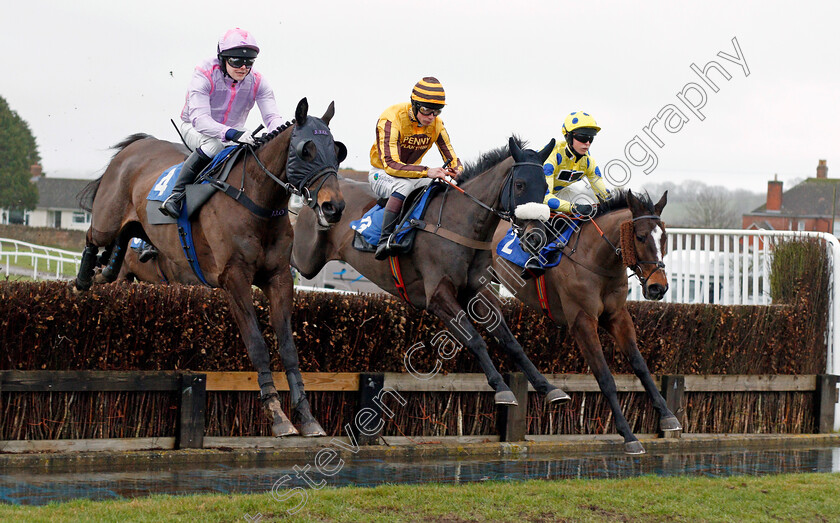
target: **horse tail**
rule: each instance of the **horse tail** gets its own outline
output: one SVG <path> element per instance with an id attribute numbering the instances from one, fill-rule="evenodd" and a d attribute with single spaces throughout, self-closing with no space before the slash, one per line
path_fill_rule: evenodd
<path id="1" fill-rule="evenodd" d="M 87 184 L 77 195 L 77 200 L 79 204 L 80 208 L 88 212 L 92 212 L 92 206 L 94 199 L 102 180 L 102 175 L 100 177 Z"/>
<path id="2" fill-rule="evenodd" d="M 86 185 L 77 195 L 77 200 L 81 208 L 88 212 L 92 212 L 92 205 L 101 182 L 104 175 Z M 110 148 L 115 149 L 114 157 L 120 152 L 133 143 L 140 140 L 148 138 L 154 138 L 153 136 L 143 133 L 136 133 L 129 136 L 120 142 Z"/>

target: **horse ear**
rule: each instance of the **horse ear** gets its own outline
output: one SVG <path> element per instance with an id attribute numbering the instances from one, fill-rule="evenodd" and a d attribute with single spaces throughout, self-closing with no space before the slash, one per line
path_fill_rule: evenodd
<path id="1" fill-rule="evenodd" d="M 299 101 L 299 102 L 295 111 L 295 118 L 297 125 L 301 126 L 304 125 L 308 114 L 308 102 L 306 96 Z"/>
<path id="2" fill-rule="evenodd" d="M 668 191 L 666 190 L 660 199 L 659 202 L 655 204 L 654 209 L 657 215 L 660 216 L 664 208 L 667 203 L 667 199 Z"/>
<path id="3" fill-rule="evenodd" d="M 509 147 L 511 154 L 516 162 L 521 161 L 522 150 L 518 145 L 514 137 L 509 137 Z"/>
<path id="4" fill-rule="evenodd" d="M 633 216 L 640 216 L 647 213 L 646 211 L 641 203 L 637 197 L 628 189 L 626 198 L 628 206 Z"/>
<path id="5" fill-rule="evenodd" d="M 550 142 L 537 154 L 540 160 L 540 163 L 544 163 L 547 159 L 551 153 L 555 146 L 556 141 L 553 137 Z"/>
<path id="6" fill-rule="evenodd" d="M 334 101 L 332 101 L 324 114 L 321 119 L 322 119 L 328 127 L 330 122 L 335 113 Z"/>
<path id="7" fill-rule="evenodd" d="M 345 145 L 341 142 L 334 142 L 336 151 L 337 160 L 339 164 L 346 159 L 347 155 L 347 149 Z"/>

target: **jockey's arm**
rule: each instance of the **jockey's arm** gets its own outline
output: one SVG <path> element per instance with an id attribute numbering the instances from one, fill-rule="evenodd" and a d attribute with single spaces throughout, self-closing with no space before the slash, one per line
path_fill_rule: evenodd
<path id="1" fill-rule="evenodd" d="M 264 76 L 261 76 L 259 85 L 257 91 L 255 100 L 260 111 L 261 116 L 267 132 L 273 131 L 280 127 L 284 122 L 277 106 L 274 94 L 270 84 L 266 81 Z"/>
<path id="2" fill-rule="evenodd" d="M 544 174 L 545 174 L 547 186 L 547 191 L 544 198 L 544 203 L 549 206 L 552 212 L 556 212 L 571 213 L 571 202 L 560 198 L 555 194 L 555 185 L 558 192 L 563 186 L 556 183 L 555 171 L 559 168 L 556 159 L 557 155 L 552 151 L 552 153 L 543 165 Z"/>
<path id="3" fill-rule="evenodd" d="M 604 181 L 600 171 L 599 167 L 595 166 L 594 168 L 586 172 L 586 175 L 589 181 L 594 194 L 601 199 L 606 200 L 610 198 L 611 194 Z"/>

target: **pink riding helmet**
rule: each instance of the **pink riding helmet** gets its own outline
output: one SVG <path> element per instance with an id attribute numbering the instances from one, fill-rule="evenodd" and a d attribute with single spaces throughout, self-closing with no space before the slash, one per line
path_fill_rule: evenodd
<path id="1" fill-rule="evenodd" d="M 239 28 L 235 28 L 227 31 L 219 38 L 217 49 L 217 53 L 221 56 L 255 58 L 260 50 L 253 35 L 247 31 Z"/>

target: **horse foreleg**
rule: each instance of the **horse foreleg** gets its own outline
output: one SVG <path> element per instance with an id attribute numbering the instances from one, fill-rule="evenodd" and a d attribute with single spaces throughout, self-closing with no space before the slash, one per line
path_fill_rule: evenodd
<path id="1" fill-rule="evenodd" d="M 607 364 L 597 330 L 598 326 L 597 319 L 580 310 L 572 323 L 572 333 L 599 385 L 601 392 L 607 399 L 615 421 L 617 431 L 624 439 L 625 452 L 629 454 L 644 454 L 645 450 L 632 431 L 621 410 L 617 395 L 617 387 Z"/>
<path id="2" fill-rule="evenodd" d="M 660 412 L 660 431 L 672 431 L 683 430 L 676 417 L 668 408 L 665 400 L 655 385 L 645 361 L 638 349 L 635 328 L 631 318 L 626 308 L 621 308 L 606 321 L 604 326 L 613 337 L 628 359 L 634 372 L 642 383 L 654 406 Z"/>
<path id="3" fill-rule="evenodd" d="M 525 373 L 529 381 L 539 393 L 544 394 L 546 404 L 569 401 L 571 397 L 559 388 L 549 383 L 543 374 L 536 368 L 510 330 L 501 313 L 501 304 L 496 295 L 485 287 L 479 293 L 479 299 L 484 301 L 484 305 L 488 310 L 488 315 L 481 318 L 486 319 L 483 323 L 488 330 L 499 342 L 520 370 Z M 480 311 L 471 311 L 475 315 L 480 314 Z"/>
<path id="4" fill-rule="evenodd" d="M 92 285 L 94 270 L 97 265 L 98 247 L 88 243 L 83 250 L 78 273 L 75 282 L 75 289 L 78 291 L 87 291 Z"/>
<path id="5" fill-rule="evenodd" d="M 325 436 L 326 432 L 311 413 L 310 405 L 306 397 L 301 373 L 299 367 L 299 361 L 298 352 L 294 344 L 291 325 L 291 321 L 293 298 L 293 283 L 290 270 L 281 270 L 272 277 L 267 284 L 261 287 L 269 300 L 271 322 L 277 337 L 280 355 L 283 362 L 290 390 L 292 406 L 298 415 L 301 423 L 301 433 L 305 436 Z"/>
<path id="6" fill-rule="evenodd" d="M 481 367 L 487 378 L 489 384 L 495 392 L 494 400 L 496 404 L 518 405 L 515 396 L 490 359 L 486 344 L 472 324 L 468 321 L 466 312 L 456 298 L 456 290 L 450 281 L 444 280 L 438 284 L 429 301 L 427 309 L 442 320 L 451 334 L 477 358 Z"/>
<path id="7" fill-rule="evenodd" d="M 279 399 L 270 368 L 270 358 L 268 349 L 259 327 L 252 299 L 250 282 L 240 274 L 232 274 L 228 270 L 220 279 L 223 287 L 228 292 L 231 311 L 238 326 L 250 359 L 257 372 L 262 401 L 272 418 L 272 432 L 274 436 L 281 436 L 297 434 L 297 430 L 283 411 Z"/>

